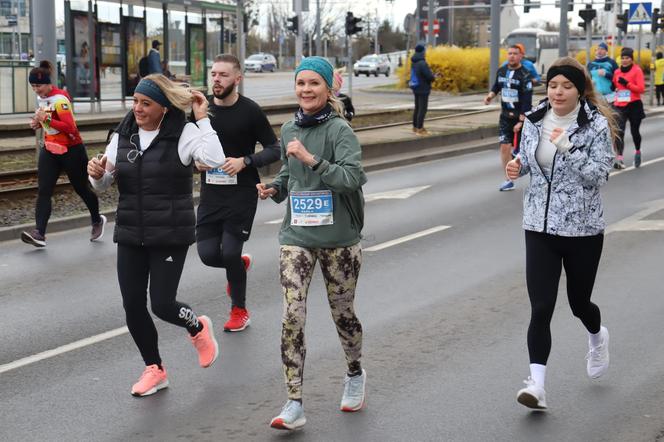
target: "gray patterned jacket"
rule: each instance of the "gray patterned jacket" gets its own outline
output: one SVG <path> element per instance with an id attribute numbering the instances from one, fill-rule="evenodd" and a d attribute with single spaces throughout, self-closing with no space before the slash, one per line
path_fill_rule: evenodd
<path id="1" fill-rule="evenodd" d="M 549 108 L 548 100 L 544 99 L 532 112 L 528 113 L 524 124 L 519 155 L 522 163 L 520 175 L 530 174 L 530 183 L 524 194 L 523 228 L 527 230 L 547 233 L 552 235 L 573 237 L 598 235 L 604 231 L 603 209 L 599 187 L 607 182 L 613 159 L 611 135 L 606 118 L 590 103 L 582 101 L 577 120 L 567 129 L 567 134 L 574 147 L 564 154 L 556 153 L 553 159 L 551 176 L 546 176 L 536 160 L 536 151 L 540 142 L 543 119 Z"/>

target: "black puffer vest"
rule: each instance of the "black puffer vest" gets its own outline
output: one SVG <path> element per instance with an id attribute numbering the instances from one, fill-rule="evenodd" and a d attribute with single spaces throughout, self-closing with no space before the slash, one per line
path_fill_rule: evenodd
<path id="1" fill-rule="evenodd" d="M 181 163 L 178 153 L 178 141 L 186 123 L 184 113 L 176 109 L 171 108 L 162 122 L 160 131 L 149 147 L 132 163 L 128 161 L 127 155 L 133 148 L 130 139 L 138 146 L 138 130 L 133 113 L 130 111 L 115 131 L 119 134 L 116 170 L 119 196 L 114 237 L 114 241 L 121 244 L 150 246 L 189 245 L 195 241 L 195 220 L 193 198 L 193 171 L 191 165 L 185 166 Z"/>

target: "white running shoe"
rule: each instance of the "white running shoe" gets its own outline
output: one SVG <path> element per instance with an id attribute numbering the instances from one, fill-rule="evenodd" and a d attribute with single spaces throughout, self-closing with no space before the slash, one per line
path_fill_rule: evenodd
<path id="1" fill-rule="evenodd" d="M 306 417 L 305 417 L 302 404 L 300 402 L 293 400 L 288 400 L 282 409 L 280 414 L 271 420 L 270 426 L 273 428 L 285 430 L 294 430 L 300 428 L 305 425 L 306 421 Z"/>
<path id="2" fill-rule="evenodd" d="M 589 351 L 586 357 L 587 361 L 587 373 L 590 378 L 595 379 L 600 377 L 608 371 L 609 363 L 609 332 L 603 325 L 600 329 L 601 341 L 600 345 L 594 347 L 589 343 Z"/>
<path id="3" fill-rule="evenodd" d="M 528 377 L 528 379 L 523 381 L 526 386 L 517 393 L 517 401 L 528 408 L 543 410 L 547 408 L 545 397 L 545 391 L 543 387 L 539 387 L 531 377 Z"/>
<path id="4" fill-rule="evenodd" d="M 341 411 L 348 412 L 354 412 L 359 410 L 364 406 L 365 402 L 366 378 L 366 372 L 363 368 L 361 374 L 356 376 L 350 377 L 346 374 L 344 381 L 344 390 L 340 406 Z"/>

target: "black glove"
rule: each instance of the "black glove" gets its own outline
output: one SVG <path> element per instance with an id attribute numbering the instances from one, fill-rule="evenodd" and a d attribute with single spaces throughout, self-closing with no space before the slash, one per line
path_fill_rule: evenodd
<path id="1" fill-rule="evenodd" d="M 618 81 L 621 85 L 626 87 L 628 83 L 628 82 L 624 77 L 620 77 L 618 80 Z"/>

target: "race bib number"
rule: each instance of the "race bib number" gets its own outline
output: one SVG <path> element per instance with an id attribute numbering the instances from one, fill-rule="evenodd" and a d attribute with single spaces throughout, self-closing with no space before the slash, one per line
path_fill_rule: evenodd
<path id="1" fill-rule="evenodd" d="M 514 89 L 508 89 L 504 88 L 501 92 L 502 101 L 506 103 L 515 103 L 519 101 L 518 98 L 518 90 Z"/>
<path id="2" fill-rule="evenodd" d="M 333 225 L 333 200 L 331 191 L 325 190 L 323 191 L 310 191 L 290 192 L 291 225 L 296 226 L 310 226 Z"/>
<path id="3" fill-rule="evenodd" d="M 631 91 L 629 90 L 618 90 L 616 94 L 616 101 L 619 102 L 630 102 L 631 100 Z"/>
<path id="4" fill-rule="evenodd" d="M 237 175 L 233 176 L 229 175 L 220 168 L 216 168 L 210 170 L 206 172 L 206 183 L 216 185 L 237 185 Z"/>
<path id="5" fill-rule="evenodd" d="M 615 93 L 611 92 L 613 93 L 605 94 L 604 97 L 608 104 L 615 102 Z"/>

